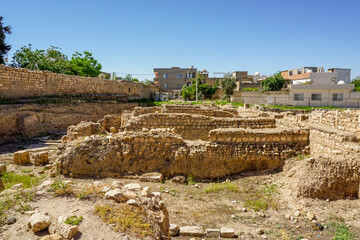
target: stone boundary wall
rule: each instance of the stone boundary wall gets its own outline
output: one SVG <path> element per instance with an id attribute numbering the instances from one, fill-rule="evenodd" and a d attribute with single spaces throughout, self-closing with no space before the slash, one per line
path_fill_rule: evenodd
<path id="1" fill-rule="evenodd" d="M 175 132 L 181 135 L 184 139 L 191 140 L 208 140 L 208 135 L 211 130 L 218 128 L 250 128 L 254 129 L 265 128 L 275 128 L 275 119 L 265 118 L 218 118 L 198 115 L 171 113 L 162 113 L 154 114 L 146 114 L 135 117 L 133 116 L 129 116 L 127 121 L 123 120 L 122 130 L 129 131 L 142 131 L 143 128 L 153 129 L 158 128 L 167 128 L 174 129 Z"/>
<path id="2" fill-rule="evenodd" d="M 234 144 L 207 141 L 196 144 L 187 143 L 177 134 L 170 130 L 162 129 L 153 129 L 149 131 L 139 132 L 126 131 L 105 136 L 99 135 L 93 135 L 89 137 L 83 137 L 63 143 L 59 146 L 58 154 L 60 173 L 74 177 L 120 177 L 129 173 L 136 174 L 142 174 L 148 172 L 161 172 L 166 176 L 191 175 L 196 179 L 214 179 L 240 173 L 249 170 L 272 170 L 284 165 L 286 159 L 298 154 L 308 154 L 306 131 L 302 130 L 287 131 L 287 139 L 281 143 L 272 140 L 275 133 L 280 135 L 283 131 L 269 133 L 258 131 L 248 131 L 248 139 L 255 139 L 260 141 L 244 141 Z M 228 135 L 235 136 L 240 132 L 228 131 Z M 263 137 L 267 139 L 266 143 L 262 142 Z M 301 143 L 296 138 L 302 138 Z"/>
<path id="3" fill-rule="evenodd" d="M 77 96 L 110 96 L 117 99 L 126 100 L 145 98 L 150 97 L 151 93 L 157 89 L 149 85 L 144 88 L 143 83 L 138 83 L 130 81 L 108 80 L 103 79 L 68 75 L 54 73 L 46 71 L 31 71 L 27 69 L 21 69 L 0 65 L 0 98 L 7 99 L 27 98 L 43 96 L 60 96 L 64 95 Z"/>
<path id="4" fill-rule="evenodd" d="M 360 110 L 316 110 L 311 113 L 310 118 L 310 122 L 312 123 L 324 125 L 338 129 L 344 131 L 353 132 L 357 134 L 360 138 Z"/>
<path id="5" fill-rule="evenodd" d="M 2 144 L 14 141 L 20 138 L 28 138 L 50 133 L 65 132 L 68 126 L 76 124 L 82 121 L 96 121 L 103 118 L 106 114 L 120 114 L 126 110 L 131 110 L 139 104 L 135 103 L 63 103 L 57 104 L 23 104 L 17 105 L 13 104 L 9 105 L 0 105 L 0 144 Z"/>

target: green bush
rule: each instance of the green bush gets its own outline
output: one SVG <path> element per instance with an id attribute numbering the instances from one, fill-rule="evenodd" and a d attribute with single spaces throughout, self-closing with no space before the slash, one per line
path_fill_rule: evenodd
<path id="1" fill-rule="evenodd" d="M 256 92 L 260 90 L 258 88 L 254 88 L 248 87 L 250 88 L 245 88 L 241 89 L 241 91 L 252 92 Z"/>

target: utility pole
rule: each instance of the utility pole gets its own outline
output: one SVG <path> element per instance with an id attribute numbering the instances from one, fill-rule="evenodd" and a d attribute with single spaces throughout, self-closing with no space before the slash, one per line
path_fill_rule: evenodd
<path id="1" fill-rule="evenodd" d="M 198 102 L 198 85 L 197 74 L 197 70 L 195 73 L 196 88 L 196 102 Z"/>

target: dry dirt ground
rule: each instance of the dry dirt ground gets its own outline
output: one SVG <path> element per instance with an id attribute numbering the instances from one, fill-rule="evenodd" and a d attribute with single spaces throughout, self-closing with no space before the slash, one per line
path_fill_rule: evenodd
<path id="1" fill-rule="evenodd" d="M 173 183 L 170 178 L 161 183 L 140 182 L 136 177 L 119 179 L 123 184 L 137 182 L 143 187 L 149 186 L 151 190 L 160 192 L 169 212 L 170 222 L 179 226 L 195 225 L 207 228 L 233 228 L 238 238 L 243 239 L 319 239 L 326 240 L 331 239 L 341 234 L 353 237 L 336 239 L 360 239 L 360 199 L 352 199 L 332 201 L 292 198 L 290 194 L 291 189 L 286 187 L 288 179 L 285 172 L 279 170 L 275 172 L 248 172 L 225 179 L 203 182 L 197 182 L 189 178 L 187 184 Z M 97 198 L 86 198 L 64 195 L 56 196 L 52 193 L 47 193 L 41 196 L 34 197 L 29 203 L 31 207 L 37 210 L 48 212 L 50 216 L 55 217 L 68 214 L 75 214 L 84 218 L 79 227 L 79 232 L 74 239 L 96 240 L 101 239 L 137 239 L 131 234 L 122 234 L 115 231 L 94 214 L 94 207 L 102 200 Z M 18 219 L 14 224 L 8 225 L 1 223 L 0 234 L 0 239 L 39 239 L 48 232 L 44 231 L 36 235 L 27 229 L 26 221 L 29 217 L 13 209 L 5 213 L 7 218 L 14 216 Z M 33 174 L 35 178 L 44 179 L 49 178 L 49 170 L 31 165 L 27 166 L 16 166 L 12 164 L 12 153 L 0 154 L 0 163 L 6 163 L 8 172 L 25 175 Z M 109 185 L 116 179 L 70 179 L 76 184 L 99 182 L 104 186 Z M 298 157 L 286 163 L 294 166 L 304 159 Z M 256 232 L 260 229 L 264 231 L 261 235 Z M 315 220 L 311 221 L 311 215 L 315 215 Z M 68 179 L 61 176 L 59 178 L 63 181 Z M 188 239 L 180 237 L 174 237 L 174 239 Z M 55 147 L 51 144 L 50 149 Z"/>

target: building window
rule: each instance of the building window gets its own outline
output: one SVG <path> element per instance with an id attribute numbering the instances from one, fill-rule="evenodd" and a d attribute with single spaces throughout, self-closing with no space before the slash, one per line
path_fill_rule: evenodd
<path id="1" fill-rule="evenodd" d="M 320 94 L 312 94 L 311 96 L 311 100 L 314 101 L 321 101 L 322 95 Z"/>
<path id="2" fill-rule="evenodd" d="M 304 101 L 304 94 L 294 94 L 294 101 Z"/>
<path id="3" fill-rule="evenodd" d="M 289 76 L 292 76 L 293 75 L 293 71 L 289 71 Z"/>
<path id="4" fill-rule="evenodd" d="M 168 84 L 166 83 L 164 83 L 164 88 L 167 88 L 168 86 Z"/>
<path id="5" fill-rule="evenodd" d="M 333 94 L 333 101 L 343 101 L 343 94 L 341 93 L 342 94 L 338 93 L 337 94 Z"/>
<path id="6" fill-rule="evenodd" d="M 163 78 L 168 78 L 168 74 L 163 74 Z"/>
<path id="7" fill-rule="evenodd" d="M 177 78 L 181 78 L 182 76 L 182 74 L 177 74 Z"/>
<path id="8" fill-rule="evenodd" d="M 298 69 L 298 74 L 302 74 L 302 69 Z"/>

